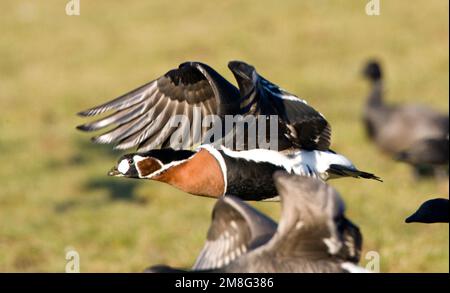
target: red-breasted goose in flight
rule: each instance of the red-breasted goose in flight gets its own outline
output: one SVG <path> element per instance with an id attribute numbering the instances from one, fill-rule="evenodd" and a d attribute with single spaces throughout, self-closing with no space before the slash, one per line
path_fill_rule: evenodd
<path id="1" fill-rule="evenodd" d="M 275 181 L 280 193 L 282 209 L 280 222 L 278 226 L 269 218 L 235 197 L 224 197 L 218 200 L 214 208 L 212 216 L 212 222 L 207 235 L 207 240 L 192 269 L 193 271 L 214 272 L 239 272 L 264 273 L 295 272 L 300 273 L 309 272 L 313 273 L 324 272 L 364 272 L 365 270 L 357 266 L 360 256 L 362 241 L 362 237 L 358 228 L 344 216 L 344 204 L 340 196 L 332 187 L 317 179 L 277 172 L 275 176 Z M 164 265 L 159 265 L 148 268 L 145 272 L 180 272 L 180 269 L 174 269 Z"/>
<path id="2" fill-rule="evenodd" d="M 233 61 L 228 64 L 237 81 L 239 89 L 227 81 L 209 66 L 198 62 L 186 62 L 157 79 L 112 101 L 79 113 L 83 116 L 91 116 L 113 111 L 110 115 L 93 122 L 79 126 L 79 130 L 88 131 L 98 130 L 115 125 L 114 129 L 93 138 L 96 143 L 113 143 L 120 149 L 138 147 L 138 152 L 122 156 L 109 175 L 156 180 L 168 183 L 191 194 L 213 197 L 232 195 L 248 200 L 259 200 L 273 198 L 277 193 L 271 177 L 276 170 L 284 170 L 291 173 L 320 178 L 324 180 L 331 178 L 344 177 L 366 178 L 380 180 L 375 175 L 359 170 L 346 158 L 329 150 L 331 133 L 330 125 L 323 116 L 304 101 L 273 84 L 257 73 L 254 67 L 243 62 Z M 266 149 L 262 146 L 248 147 L 249 136 L 247 132 L 239 133 L 239 131 L 224 133 L 224 137 L 240 134 L 246 135 L 246 150 L 236 149 L 236 145 L 222 145 L 219 138 L 208 136 L 209 131 L 217 126 L 211 125 L 195 130 L 196 121 L 213 114 L 218 116 L 221 122 L 228 115 L 241 115 L 245 117 L 269 117 L 276 114 L 278 134 L 276 138 L 278 150 Z M 175 151 L 172 147 L 173 137 L 186 130 L 191 133 L 187 144 L 179 145 Z M 169 127 L 169 119 L 176 114 L 186 114 L 190 123 L 182 123 L 175 127 Z M 192 114 L 195 107 L 200 108 L 196 115 Z"/>
<path id="3" fill-rule="evenodd" d="M 418 175 L 420 175 L 420 170 L 429 169 L 431 165 L 435 165 L 435 162 L 428 162 L 429 158 L 426 153 L 412 156 L 407 156 L 408 152 L 417 152 L 417 146 L 419 143 L 421 149 L 426 148 L 427 152 L 437 152 L 441 153 L 444 146 L 441 143 L 446 141 L 448 151 L 449 119 L 448 114 L 441 113 L 422 105 L 407 104 L 403 105 L 391 105 L 386 103 L 384 99 L 383 82 L 383 76 L 381 67 L 377 61 L 370 61 L 364 69 L 364 75 L 370 82 L 372 87 L 367 99 L 364 111 L 364 121 L 368 135 L 376 144 L 380 149 L 392 157 L 401 159 L 410 164 L 414 167 Z M 445 158 L 435 156 L 432 160 L 439 159 L 440 165 Z"/>
<path id="4" fill-rule="evenodd" d="M 449 223 L 449 217 L 450 213 L 449 206 L 449 200 L 442 198 L 435 198 L 437 199 L 432 199 L 425 202 L 421 205 L 415 213 L 408 217 L 405 221 L 407 223 Z"/>

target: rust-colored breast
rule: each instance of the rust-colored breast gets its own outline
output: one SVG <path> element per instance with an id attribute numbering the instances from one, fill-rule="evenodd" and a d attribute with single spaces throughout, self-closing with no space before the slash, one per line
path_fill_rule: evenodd
<path id="1" fill-rule="evenodd" d="M 186 161 L 165 171 L 151 179 L 155 180 L 165 182 L 174 186 L 186 192 L 197 195 L 211 197 L 219 197 L 223 195 L 225 186 L 222 172 L 218 162 L 207 150 L 202 149 L 192 157 Z"/>

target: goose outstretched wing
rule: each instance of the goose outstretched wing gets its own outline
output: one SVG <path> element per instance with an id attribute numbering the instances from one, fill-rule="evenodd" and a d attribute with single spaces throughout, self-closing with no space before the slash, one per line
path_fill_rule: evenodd
<path id="1" fill-rule="evenodd" d="M 254 67 L 241 61 L 231 61 L 228 66 L 233 73 L 238 83 L 241 97 L 241 110 L 243 113 L 259 115 L 278 115 L 280 140 L 287 138 L 292 145 L 299 148 L 310 150 L 328 150 L 330 146 L 331 134 L 331 127 L 323 115 L 318 112 L 305 101 L 279 87 L 258 74 Z"/>
<path id="2" fill-rule="evenodd" d="M 245 137 L 244 141 L 250 146 L 247 129 L 234 128 L 225 133 L 222 125 L 217 125 L 206 119 L 207 125 L 202 124 L 206 116 L 222 119 L 227 115 L 258 116 L 266 117 L 276 114 L 278 130 L 277 144 L 279 149 L 294 147 L 310 150 L 329 150 L 331 135 L 331 127 L 323 116 L 303 100 L 289 93 L 267 80 L 257 73 L 253 66 L 237 61 L 231 61 L 229 67 L 239 84 L 239 90 L 209 66 L 198 62 L 185 62 L 176 69 L 171 70 L 159 78 L 111 101 L 78 113 L 82 116 L 95 116 L 109 112 L 109 115 L 98 120 L 78 126 L 81 131 L 108 130 L 102 134 L 93 137 L 93 142 L 113 144 L 119 149 L 138 147 L 138 151 L 146 151 L 157 148 L 191 149 L 196 145 L 204 142 L 205 133 L 213 127 L 220 127 L 224 138 L 214 136 L 214 142 L 225 143 L 238 137 Z M 178 115 L 187 118 L 179 121 L 170 119 Z M 259 125 L 259 120 L 251 120 Z M 232 148 L 242 148 L 236 144 Z M 176 144 L 181 140 L 183 144 Z M 250 147 L 244 144 L 244 148 Z"/>
<path id="3" fill-rule="evenodd" d="M 194 145 L 201 143 L 202 135 L 211 127 L 199 125 L 203 118 L 209 115 L 221 115 L 237 113 L 239 109 L 239 94 L 237 89 L 209 66 L 198 62 L 187 62 L 182 64 L 176 69 L 171 70 L 159 78 L 113 100 L 78 113 L 81 116 L 94 116 L 109 112 L 113 113 L 98 120 L 78 126 L 81 131 L 95 131 L 115 126 L 108 131 L 93 138 L 93 142 L 100 143 L 115 144 L 115 148 L 122 149 L 132 148 L 137 146 L 139 151 L 147 151 L 151 149 L 169 147 L 172 135 L 189 134 L 190 136 L 180 148 L 190 148 Z M 178 127 L 170 123 L 170 119 L 176 115 L 183 115 L 189 119 L 176 122 Z"/>

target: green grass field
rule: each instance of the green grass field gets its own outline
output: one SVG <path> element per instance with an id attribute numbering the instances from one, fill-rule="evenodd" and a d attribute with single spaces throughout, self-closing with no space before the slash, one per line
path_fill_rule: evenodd
<path id="1" fill-rule="evenodd" d="M 381 1 L 381 16 L 367 16 L 364 9 L 366 1 L 355 0 L 327 1 L 179 1 L 81 1 L 81 16 L 65 15 L 66 1 L 47 0 L 43 1 L 1 0 L 0 8 L 0 272 L 63 272 L 66 264 L 65 252 L 70 246 L 80 253 L 81 272 L 139 272 L 151 264 L 164 263 L 185 268 L 191 265 L 204 242 L 214 200 L 190 196 L 164 184 L 106 177 L 106 173 L 115 163 L 120 152 L 111 151 L 109 147 L 91 144 L 88 135 L 76 131 L 75 126 L 83 122 L 75 113 L 116 96 L 157 77 L 186 60 L 199 60 L 211 65 L 227 78 L 234 80 L 226 67 L 228 60 L 241 59 L 255 65 L 262 75 L 303 98 L 325 115 L 333 127 L 332 148 L 346 155 L 359 167 L 381 176 L 385 182 L 344 179 L 331 182 L 346 199 L 348 216 L 359 225 L 364 236 L 364 251 L 376 251 L 381 255 L 381 272 L 449 272 L 449 225 L 404 224 L 403 220 L 423 201 L 431 197 L 448 197 L 448 185 L 430 180 L 415 182 L 408 167 L 383 156 L 366 138 L 360 121 L 362 105 L 369 87 L 359 75 L 364 60 L 377 56 L 385 67 L 388 99 L 393 102 L 417 101 L 448 112 L 449 80 L 448 0 Z M 280 211 L 278 203 L 256 203 L 257 207 L 277 219 Z"/>

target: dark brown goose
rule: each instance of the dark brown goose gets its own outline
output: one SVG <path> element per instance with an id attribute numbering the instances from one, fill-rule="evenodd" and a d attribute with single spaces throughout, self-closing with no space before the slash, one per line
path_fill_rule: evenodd
<path id="1" fill-rule="evenodd" d="M 366 66 L 364 70 L 364 74 L 370 82 L 372 87 L 367 99 L 364 111 L 364 121 L 368 135 L 382 151 L 395 158 L 402 156 L 402 153 L 407 152 L 418 144 L 422 144 L 429 149 L 433 149 L 441 146 L 427 143 L 430 141 L 442 141 L 448 139 L 449 129 L 449 115 L 441 113 L 422 105 L 406 104 L 408 105 L 397 105 L 387 104 L 384 99 L 383 76 L 379 63 L 375 61 L 371 61 Z M 427 166 L 426 158 L 422 159 L 416 156 L 413 158 L 406 157 L 403 159 L 417 169 L 418 171 Z"/>
<path id="2" fill-rule="evenodd" d="M 208 234 L 206 243 L 191 270 L 207 272 L 252 272 L 256 273 L 269 272 L 361 272 L 366 271 L 357 266 L 360 256 L 362 237 L 359 229 L 344 216 L 344 204 L 338 193 L 330 186 L 317 179 L 277 172 L 275 176 L 275 181 L 280 194 L 282 206 L 281 220 L 277 228 L 272 220 L 238 199 L 234 197 L 224 197 L 218 200 L 213 211 L 212 221 Z M 180 272 L 180 269 L 174 269 L 164 265 L 159 265 L 148 268 L 145 272 Z"/>

